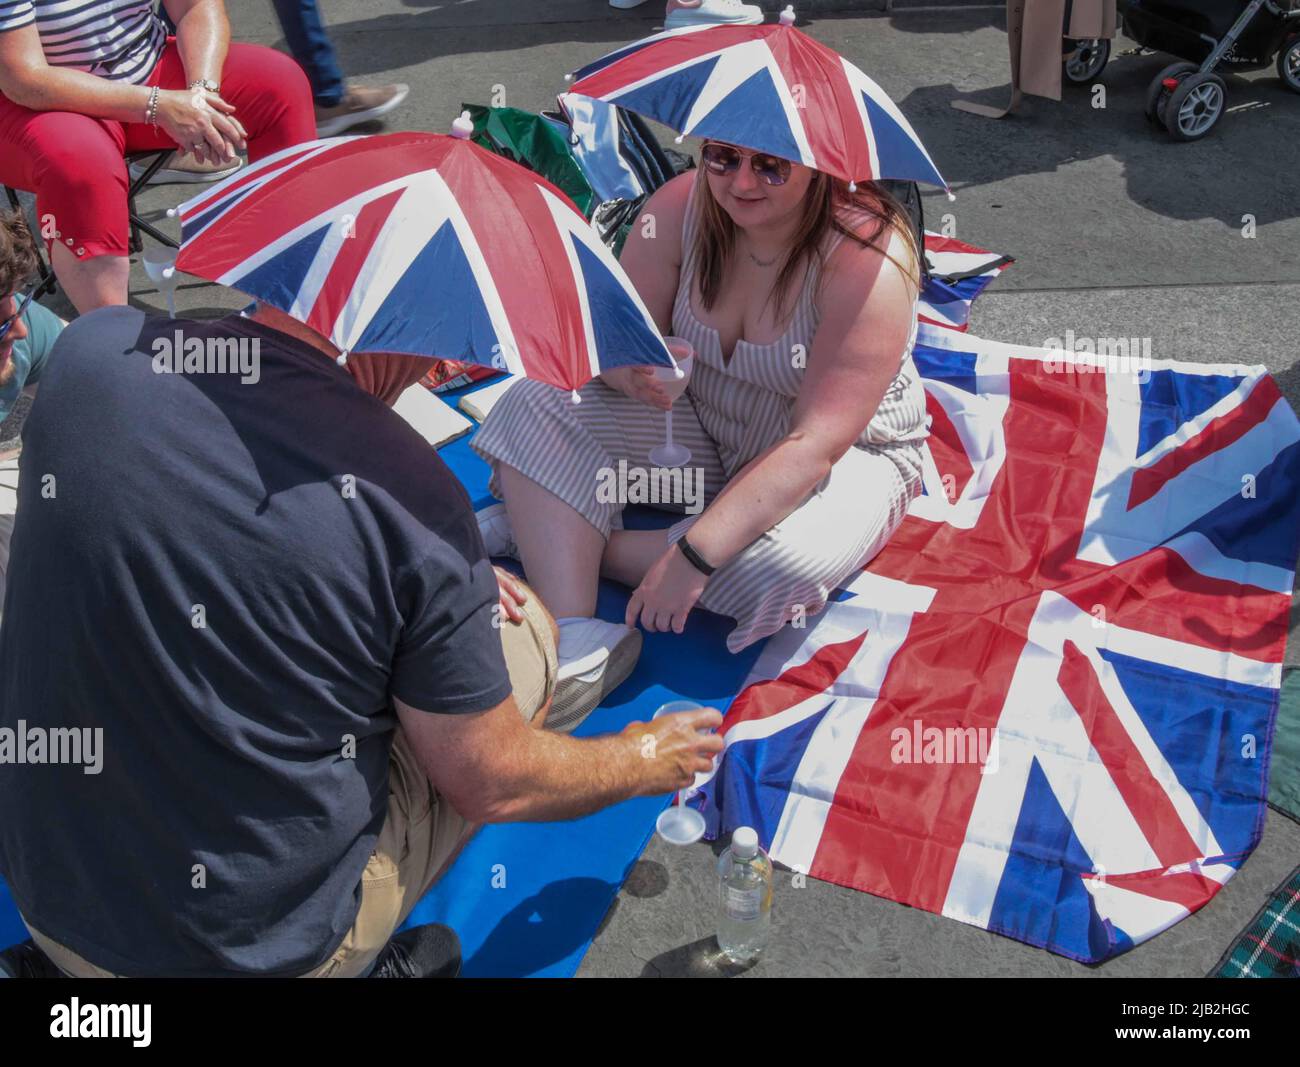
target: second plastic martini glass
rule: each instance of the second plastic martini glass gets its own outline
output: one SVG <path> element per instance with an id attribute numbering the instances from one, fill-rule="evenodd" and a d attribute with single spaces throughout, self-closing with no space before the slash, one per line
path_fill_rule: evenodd
<path id="1" fill-rule="evenodd" d="M 141 262 L 147 276 L 165 296 L 170 318 L 175 318 L 175 292 L 180 280 L 175 270 L 177 250 L 161 245 L 154 245 L 144 251 Z"/>
<path id="2" fill-rule="evenodd" d="M 699 841 L 703 836 L 706 828 L 705 819 L 700 812 L 686 805 L 686 801 L 698 791 L 692 786 L 688 786 L 677 793 L 677 802 L 660 813 L 656 822 L 656 832 L 669 844 L 684 846 Z M 678 712 L 700 710 L 702 706 L 692 701 L 683 700 L 666 703 L 657 710 L 653 718 Z"/>
<path id="3" fill-rule="evenodd" d="M 663 339 L 677 365 L 675 368 L 653 367 L 655 378 L 667 392 L 674 402 L 687 387 L 695 353 L 693 346 L 686 339 L 670 336 Z M 672 407 L 666 411 L 666 442 L 652 449 L 649 454 L 650 462 L 658 467 L 675 468 L 683 466 L 691 460 L 692 452 L 685 446 L 674 442 L 672 435 Z"/>

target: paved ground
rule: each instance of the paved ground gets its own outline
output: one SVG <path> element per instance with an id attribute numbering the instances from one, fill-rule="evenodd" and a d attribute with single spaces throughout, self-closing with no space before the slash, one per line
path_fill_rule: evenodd
<path id="1" fill-rule="evenodd" d="M 1146 86 L 1167 58 L 1121 54 L 1133 44 L 1121 39 L 1105 79 L 1106 107 L 1094 108 L 1087 92 L 1071 92 L 1061 104 L 1032 98 L 1017 117 L 997 123 L 952 110 L 958 95 L 990 103 L 1006 100 L 1008 76 L 1002 8 L 965 5 L 934 9 L 899 3 L 892 14 L 823 13 L 852 3 L 818 0 L 808 30 L 862 66 L 901 104 L 959 196 L 955 203 L 929 195 L 925 209 L 932 228 L 951 212 L 958 237 L 1017 256 L 1018 262 L 976 306 L 973 329 L 982 336 L 1028 344 L 1065 334 L 1150 337 L 1156 358 L 1261 363 L 1276 373 L 1290 401 L 1300 407 L 1300 364 L 1297 351 L 1300 293 L 1300 101 L 1267 72 L 1228 79 L 1231 111 L 1211 138 L 1197 145 L 1176 144 L 1150 130 L 1140 112 Z M 1300 827 L 1270 812 L 1263 844 L 1209 908 L 1105 967 L 1087 968 L 1032 948 L 871 896 L 813 881 L 793 889 L 790 874 L 778 875 L 775 936 L 767 956 L 750 975 L 1202 975 L 1300 857 Z M 334 0 L 326 6 L 345 69 L 360 82 L 407 81 L 413 96 L 387 128 L 446 130 L 462 102 L 486 103 L 499 86 L 510 105 L 536 110 L 550 105 L 566 71 L 656 26 L 657 0 L 631 12 L 614 12 L 601 0 Z M 579 972 L 586 975 L 722 974 L 711 951 L 714 882 L 712 850 L 704 845 L 677 851 L 654 840 L 637 866 Z M 227 0 L 239 38 L 283 44 L 265 0 Z M 241 298 L 207 285 L 182 288 L 179 304 L 190 315 L 241 306 Z M 149 192 L 143 204 L 157 217 L 187 191 L 173 186 Z M 157 309 L 159 297 L 136 266 L 132 298 Z M 1255 237 L 1241 235 L 1246 215 L 1255 219 Z M 1292 641 L 1288 659 L 1300 663 L 1300 642 Z"/>
<path id="2" fill-rule="evenodd" d="M 1300 826 L 1270 811 L 1263 841 L 1242 870 L 1207 907 L 1142 946 L 1105 964 L 1087 967 L 1039 949 L 885 899 L 811 879 L 796 888 L 791 872 L 777 871 L 771 944 L 757 965 L 743 972 L 727 965 L 714 944 L 717 846 L 702 844 L 680 850 L 654 838 L 630 876 L 579 971 L 579 976 L 672 977 L 676 976 L 891 977 L 1202 977 L 1214 966 L 1233 937 L 1249 923 L 1267 896 L 1300 863 Z"/>

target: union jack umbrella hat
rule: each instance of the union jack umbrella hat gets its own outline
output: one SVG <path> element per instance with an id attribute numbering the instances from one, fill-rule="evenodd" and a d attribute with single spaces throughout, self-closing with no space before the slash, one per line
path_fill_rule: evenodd
<path id="1" fill-rule="evenodd" d="M 347 353 L 394 352 L 473 362 L 575 390 L 605 369 L 628 364 L 674 365 L 648 310 L 608 249 L 571 201 L 547 180 L 470 142 L 472 125 L 464 114 L 453 126 L 453 135 L 402 133 L 307 142 L 263 159 L 172 211 L 181 218 L 182 241 L 175 268 L 239 290 L 294 316 Z"/>
<path id="2" fill-rule="evenodd" d="M 884 179 L 911 180 L 948 188 L 926 149 L 895 104 L 873 80 L 839 54 L 794 28 L 794 9 L 787 7 L 776 24 L 753 26 L 708 26 L 666 31 L 622 47 L 569 75 L 570 92 L 615 104 L 665 124 L 681 134 L 716 139 L 793 161 L 851 182 Z"/>

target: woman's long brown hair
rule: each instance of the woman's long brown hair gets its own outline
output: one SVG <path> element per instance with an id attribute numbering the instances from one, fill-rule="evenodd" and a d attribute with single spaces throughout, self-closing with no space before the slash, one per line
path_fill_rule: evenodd
<path id="1" fill-rule="evenodd" d="M 885 255 L 910 281 L 915 291 L 920 287 L 920 256 L 909 215 L 896 199 L 876 182 L 859 183 L 855 192 L 850 192 L 848 183 L 814 170 L 792 246 L 770 292 L 776 299 L 776 322 L 785 322 L 792 292 L 802 269 L 815 267 L 819 281 L 825 264 L 827 235 L 833 230 L 867 248 L 887 229 L 893 228 L 905 239 L 909 262 L 901 262 L 886 250 Z M 693 209 L 697 212 L 696 248 L 698 255 L 698 278 L 704 310 L 711 310 L 720 294 L 724 270 L 735 248 L 736 225 L 711 194 L 705 166 L 698 169 Z M 862 236 L 842 223 L 838 212 L 852 205 L 873 215 L 876 225 L 870 234 Z"/>

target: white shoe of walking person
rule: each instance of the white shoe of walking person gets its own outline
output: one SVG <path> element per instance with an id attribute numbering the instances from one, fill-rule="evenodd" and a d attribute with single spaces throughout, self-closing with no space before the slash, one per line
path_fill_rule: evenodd
<path id="1" fill-rule="evenodd" d="M 326 138 L 336 136 L 359 124 L 377 119 L 393 110 L 403 102 L 409 93 L 409 86 L 403 83 L 397 83 L 378 87 L 348 86 L 339 102 L 329 107 L 316 104 L 315 111 L 318 138 Z"/>
<path id="2" fill-rule="evenodd" d="M 599 619 L 574 617 L 557 620 L 560 638 L 557 651 L 559 667 L 557 685 L 546 721 L 546 729 L 567 733 L 577 727 L 604 698 L 626 679 L 636 665 L 642 646 L 642 633 L 638 630 Z"/>
<path id="3" fill-rule="evenodd" d="M 671 30 L 694 26 L 726 24 L 733 25 L 757 25 L 763 22 L 763 12 L 757 5 L 741 3 L 737 0 L 672 0 L 665 22 L 665 30 Z"/>

